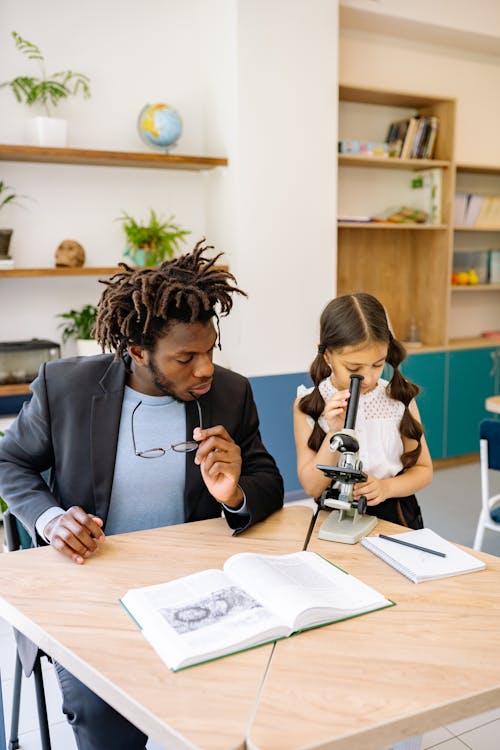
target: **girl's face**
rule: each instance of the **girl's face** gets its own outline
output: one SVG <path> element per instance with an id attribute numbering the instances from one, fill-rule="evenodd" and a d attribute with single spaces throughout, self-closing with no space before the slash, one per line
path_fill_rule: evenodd
<path id="1" fill-rule="evenodd" d="M 364 379 L 361 384 L 361 393 L 371 392 L 376 386 L 381 375 L 386 359 L 388 351 L 388 344 L 380 342 L 370 342 L 365 344 L 348 347 L 338 350 L 327 350 L 324 355 L 325 360 L 332 368 L 331 381 L 338 390 L 349 389 L 350 385 L 350 375 L 355 374 L 362 375 Z"/>

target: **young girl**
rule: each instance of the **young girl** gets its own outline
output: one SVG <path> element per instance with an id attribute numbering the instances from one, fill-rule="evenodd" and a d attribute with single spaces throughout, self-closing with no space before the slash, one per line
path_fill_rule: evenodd
<path id="1" fill-rule="evenodd" d="M 320 318 L 320 341 L 317 355 L 310 368 L 314 388 L 299 387 L 294 409 L 294 431 L 297 454 L 297 467 L 299 479 L 305 491 L 314 498 L 319 498 L 331 481 L 316 468 L 316 464 L 337 465 L 340 454 L 330 451 L 330 438 L 343 428 L 349 394 L 350 374 L 363 375 L 355 429 L 359 444 L 359 456 L 368 481 L 354 485 L 352 497 L 366 496 L 368 505 L 367 513 L 414 529 L 423 527 L 421 512 L 414 493 L 431 482 L 433 473 L 431 460 L 414 399 L 420 390 L 399 372 L 399 366 L 406 356 L 405 348 L 391 333 L 385 309 L 379 301 L 369 294 L 357 293 L 336 298 L 327 305 Z M 381 378 L 382 370 L 386 362 L 394 369 L 390 382 Z"/>

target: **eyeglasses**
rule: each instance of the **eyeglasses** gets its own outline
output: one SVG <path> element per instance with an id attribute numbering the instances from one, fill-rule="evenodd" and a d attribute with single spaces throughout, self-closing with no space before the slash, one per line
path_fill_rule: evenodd
<path id="1" fill-rule="evenodd" d="M 139 401 L 132 411 L 131 418 L 131 433 L 134 452 L 136 456 L 148 459 L 153 459 L 163 456 L 169 449 L 179 453 L 187 453 L 197 450 L 199 443 L 196 441 L 186 441 L 173 444 L 165 448 L 161 447 L 140 451 L 137 450 L 134 431 L 134 417 L 135 413 L 142 403 L 142 401 Z M 198 409 L 200 429 L 203 429 L 202 420 L 201 408 L 198 401 L 195 402 Z"/>

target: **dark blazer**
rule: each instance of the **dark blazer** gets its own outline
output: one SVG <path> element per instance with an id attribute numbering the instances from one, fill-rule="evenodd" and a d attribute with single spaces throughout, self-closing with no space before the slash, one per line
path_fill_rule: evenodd
<path id="1" fill-rule="evenodd" d="M 58 506 L 64 509 L 77 505 L 106 521 L 109 508 L 123 395 L 126 377 L 124 362 L 116 361 L 111 353 L 92 357 L 63 359 L 43 364 L 31 388 L 33 394 L 0 442 L 0 492 L 14 514 L 29 531 L 35 545 L 42 543 L 35 530 L 36 519 L 48 508 Z M 283 481 L 275 463 L 261 441 L 257 411 L 249 382 L 237 373 L 216 366 L 211 390 L 199 399 L 204 427 L 222 424 L 242 451 L 242 471 L 239 483 L 246 496 L 248 515 L 225 513 L 228 524 L 237 533 L 268 516 L 283 505 Z M 184 498 L 185 521 L 197 521 L 220 516 L 222 507 L 209 493 L 203 481 L 199 467 L 194 462 L 194 452 L 186 455 L 186 474 Z M 193 428 L 198 425 L 198 412 L 194 403 L 186 402 L 186 439 L 192 439 Z M 40 474 L 50 470 L 48 485 Z M 31 668 L 23 658 L 25 671 Z"/>

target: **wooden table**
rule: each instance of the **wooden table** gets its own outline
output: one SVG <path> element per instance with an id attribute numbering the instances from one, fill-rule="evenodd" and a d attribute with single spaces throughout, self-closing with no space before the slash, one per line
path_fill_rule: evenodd
<path id="1" fill-rule="evenodd" d="M 322 512 L 307 548 L 321 554 L 395 601 L 397 606 L 305 633 L 277 644 L 249 734 L 249 747 L 262 750 L 292 750 L 316 748 L 342 750 L 377 750 L 396 741 L 500 706 L 500 558 L 476 552 L 472 553 L 487 563 L 487 570 L 416 585 L 360 545 L 350 545 L 317 540 L 317 529 L 325 516 Z M 373 533 L 398 533 L 402 527 L 379 521 Z"/>
<path id="2" fill-rule="evenodd" d="M 209 567 L 220 567 L 226 558 L 239 550 L 278 554 L 301 550 L 311 518 L 311 509 L 295 506 L 285 508 L 239 537 L 232 536 L 223 519 L 109 537 L 96 557 L 78 567 L 49 548 L 0 555 L 0 614 L 38 643 L 45 650 L 154 739 L 171 750 L 177 748 L 277 750 L 379 750 L 397 740 L 500 706 L 500 558 L 476 552 L 488 565 L 486 571 L 415 585 L 361 546 L 319 541 L 315 527 L 308 546 L 396 601 L 397 606 L 311 631 L 262 647 L 176 673 L 169 672 L 117 602 L 128 588 L 156 583 Z M 374 532 L 401 532 L 401 527 L 379 522 Z"/>
<path id="3" fill-rule="evenodd" d="M 489 411 L 500 415 L 500 395 L 498 396 L 493 396 L 486 399 L 485 404 L 485 408 Z"/>
<path id="4" fill-rule="evenodd" d="M 273 648 L 269 645 L 173 674 L 158 657 L 117 600 L 130 588 L 154 584 L 211 567 L 220 568 L 227 557 L 241 551 L 282 554 L 301 550 L 312 516 L 311 509 L 295 505 L 279 512 L 235 538 L 223 518 L 177 526 L 108 537 L 95 557 L 80 567 L 47 547 L 0 555 L 0 615 L 29 637 L 82 681 L 156 741 L 169 748 L 204 748 L 217 750 L 243 748 L 246 731 Z"/>

